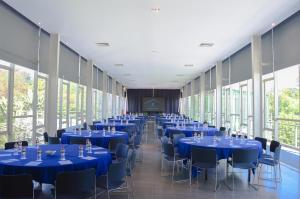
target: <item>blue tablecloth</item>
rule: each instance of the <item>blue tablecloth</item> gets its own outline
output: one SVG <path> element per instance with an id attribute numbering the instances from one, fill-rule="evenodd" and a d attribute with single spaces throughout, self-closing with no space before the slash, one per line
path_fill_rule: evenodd
<path id="1" fill-rule="evenodd" d="M 162 125 L 165 130 L 167 127 L 176 126 L 178 124 L 180 126 L 184 125 L 183 124 L 182 122 L 173 122 L 169 121 L 167 122 L 163 122 L 163 125 Z M 186 121 L 185 126 L 194 126 L 198 127 L 198 123 L 201 128 L 203 124 L 198 122 L 187 122 Z"/>
<path id="2" fill-rule="evenodd" d="M 169 134 L 178 133 L 183 133 L 187 136 L 185 137 L 192 137 L 195 131 L 196 132 L 198 133 L 203 132 L 204 136 L 215 136 L 218 131 L 218 129 L 216 128 L 212 128 L 208 127 L 208 128 L 199 127 L 193 128 L 195 127 L 167 127 L 165 131 L 165 136 L 169 137 L 171 135 Z"/>
<path id="3" fill-rule="evenodd" d="M 115 122 L 109 123 L 104 123 L 94 122 L 94 124 L 93 124 L 97 130 L 103 130 L 105 128 L 107 131 L 108 127 L 112 128 L 110 127 L 115 127 L 116 129 L 116 131 L 124 131 L 128 133 L 130 135 L 132 135 L 137 129 L 137 125 L 133 123 L 128 123 L 128 124 L 124 122 L 125 123 L 113 123 Z"/>
<path id="4" fill-rule="evenodd" d="M 234 139 L 230 138 L 231 137 L 219 137 L 219 141 L 218 139 L 215 143 L 214 141 L 214 137 L 212 136 L 205 136 L 200 140 L 194 139 L 194 137 L 183 138 L 179 140 L 178 151 L 181 156 L 186 157 L 190 157 L 191 150 L 191 146 L 209 148 L 216 149 L 218 157 L 218 159 L 226 159 L 231 156 L 233 151 L 236 149 L 257 149 L 259 152 L 259 157 L 262 153 L 262 147 L 261 143 L 255 140 L 247 139 Z M 232 139 L 232 143 L 232 145 L 231 146 L 230 141 Z"/>
<path id="5" fill-rule="evenodd" d="M 82 138 L 89 139 L 92 143 L 92 145 L 95 145 L 101 147 L 108 148 L 110 140 L 114 138 L 124 138 L 128 143 L 128 134 L 125 132 L 117 131 L 113 133 L 114 132 L 107 132 L 106 130 L 105 134 L 102 130 L 100 131 L 94 131 L 90 132 L 86 130 L 82 131 L 80 132 L 82 133 L 76 132 L 66 132 L 62 134 L 61 143 L 64 144 L 70 144 L 70 141 L 72 137 L 75 138 Z"/>
<path id="6" fill-rule="evenodd" d="M 42 151 L 42 162 L 36 162 L 37 156 L 37 147 L 26 147 L 27 154 L 26 155 L 27 159 L 23 160 L 19 158 L 22 156 L 20 154 L 16 155 L 13 150 L 4 150 L 0 151 L 0 175 L 11 175 L 25 173 L 31 174 L 34 180 L 43 183 L 54 184 L 56 177 L 58 173 L 66 171 L 70 171 L 81 170 L 89 168 L 95 168 L 97 176 L 102 175 L 107 173 L 110 164 L 112 160 L 111 155 L 106 149 L 99 147 L 93 147 L 93 154 L 87 154 L 87 152 L 84 148 L 84 155 L 86 159 L 80 158 L 78 157 L 79 153 L 79 145 L 64 145 L 65 149 L 65 154 L 66 160 L 72 161 L 70 162 L 65 161 L 61 164 L 59 163 L 60 159 L 60 151 L 61 145 L 41 145 L 40 147 Z M 44 153 L 48 150 L 55 150 L 56 152 L 53 156 L 49 156 Z M 35 163 L 39 163 L 38 165 L 34 165 Z M 62 164 L 64 163 L 70 163 L 68 164 Z"/>

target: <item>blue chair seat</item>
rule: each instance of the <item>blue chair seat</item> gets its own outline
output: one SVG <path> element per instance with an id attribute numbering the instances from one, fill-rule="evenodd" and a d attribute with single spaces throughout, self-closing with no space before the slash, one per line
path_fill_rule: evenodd
<path id="1" fill-rule="evenodd" d="M 165 156 L 165 159 L 168 161 L 174 161 L 174 157 L 169 156 Z M 183 160 L 187 159 L 186 158 L 178 156 L 175 156 L 175 161 Z"/>
<path id="2" fill-rule="evenodd" d="M 98 177 L 97 182 L 97 187 L 100 188 L 112 190 L 110 189 L 116 189 L 118 188 L 125 183 L 125 180 L 118 181 L 108 182 L 108 188 L 106 182 L 106 177 L 104 176 L 100 176 L 102 177 Z"/>
<path id="3" fill-rule="evenodd" d="M 193 167 L 200 168 L 216 168 L 216 164 L 212 163 L 196 163 L 192 165 Z"/>
<path id="4" fill-rule="evenodd" d="M 246 169 L 256 168 L 256 164 L 254 163 L 234 163 L 233 168 Z M 229 161 L 229 163 L 232 167 L 232 162 Z"/>
<path id="5" fill-rule="evenodd" d="M 264 164 L 271 166 L 275 166 L 276 164 L 276 163 L 273 159 L 267 158 L 260 158 L 259 161 L 259 163 Z"/>
<path id="6" fill-rule="evenodd" d="M 263 153 L 261 156 L 261 158 L 266 158 L 273 159 L 273 156 L 269 154 Z"/>

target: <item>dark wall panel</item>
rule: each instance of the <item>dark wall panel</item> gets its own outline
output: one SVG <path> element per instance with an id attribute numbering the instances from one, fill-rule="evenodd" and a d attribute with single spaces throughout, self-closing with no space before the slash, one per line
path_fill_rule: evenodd
<path id="1" fill-rule="evenodd" d="M 178 113 L 179 106 L 180 90 L 178 89 L 156 89 L 155 88 L 154 93 L 152 89 L 127 89 L 128 103 L 128 112 L 142 112 L 143 100 L 144 97 L 160 97 L 164 98 L 165 102 L 165 112 L 168 113 Z"/>

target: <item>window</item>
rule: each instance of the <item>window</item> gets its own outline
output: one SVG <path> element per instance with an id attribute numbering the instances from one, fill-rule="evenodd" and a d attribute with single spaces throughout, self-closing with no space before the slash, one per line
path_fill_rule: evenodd
<path id="1" fill-rule="evenodd" d="M 210 124 L 214 125 L 215 123 L 215 118 L 216 112 L 215 108 L 216 104 L 216 96 L 215 94 L 216 90 L 214 89 L 215 90 L 206 91 L 205 94 L 205 120 Z"/>
<path id="2" fill-rule="evenodd" d="M 275 119 L 278 130 L 278 134 L 277 136 L 280 142 L 288 146 L 295 148 L 300 148 L 300 96 L 299 83 L 300 65 L 296 65 L 291 67 L 276 71 L 275 75 L 275 79 L 278 96 L 278 109 L 274 109 L 278 111 L 278 118 Z"/>
<path id="3" fill-rule="evenodd" d="M 107 96 L 107 116 L 108 118 L 112 117 L 112 94 L 108 93 Z"/>
<path id="4" fill-rule="evenodd" d="M 193 119 L 199 121 L 200 119 L 200 95 L 194 95 L 194 108 L 193 106 L 194 114 Z"/>
<path id="5" fill-rule="evenodd" d="M 275 111 L 274 100 L 274 81 L 273 77 L 269 78 L 269 76 L 266 76 L 263 81 L 263 94 L 264 92 L 263 98 L 264 118 L 264 124 L 263 122 L 264 128 L 264 137 L 270 140 L 274 139 L 274 115 Z"/>
<path id="6" fill-rule="evenodd" d="M 69 122 L 67 126 L 75 126 L 76 124 L 77 115 L 76 114 L 76 106 L 77 90 L 77 84 L 70 82 L 70 86 L 69 99 L 69 104 L 68 102 L 69 108 L 69 112 L 68 114 L 69 118 L 68 120 Z M 81 99 L 79 96 L 78 98 L 79 102 Z M 80 104 L 81 103 L 78 103 L 78 107 Z"/>
<path id="7" fill-rule="evenodd" d="M 30 141 L 33 136 L 33 103 L 34 81 L 34 71 L 17 65 L 16 64 L 14 72 L 13 103 L 13 118 L 12 122 L 13 132 L 13 140 L 26 140 Z"/>
<path id="8" fill-rule="evenodd" d="M 11 65 L 9 63 L 1 62 L 1 59 L 0 61 L 0 106 L 0 145 L 3 146 L 5 142 L 9 141 L 8 140 L 7 135 L 8 109 L 9 89 L 9 68 L 7 68 Z"/>
<path id="9" fill-rule="evenodd" d="M 46 95 L 47 87 L 47 79 L 46 75 L 39 74 L 38 76 L 37 85 L 37 94 L 36 98 L 37 98 L 36 104 L 37 102 L 36 109 L 36 123 L 34 127 L 36 130 L 36 136 L 39 140 L 43 140 L 43 134 L 45 131 L 45 127 L 46 117 L 45 119 L 46 111 L 45 113 L 46 107 L 46 99 L 47 93 Z"/>

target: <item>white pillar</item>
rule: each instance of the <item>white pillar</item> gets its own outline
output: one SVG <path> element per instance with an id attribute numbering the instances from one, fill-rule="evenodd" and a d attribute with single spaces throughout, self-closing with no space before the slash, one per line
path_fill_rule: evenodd
<path id="1" fill-rule="evenodd" d="M 88 60 L 87 63 L 87 79 L 86 96 L 86 122 L 88 125 L 92 125 L 93 121 L 93 111 L 97 111 L 95 110 L 93 110 L 93 94 L 92 89 L 93 91 L 93 62 L 92 60 Z"/>
<path id="2" fill-rule="evenodd" d="M 263 115 L 262 108 L 262 72 L 261 59 L 262 61 L 261 54 L 261 36 L 259 35 L 254 35 L 252 38 L 251 42 L 252 52 L 252 64 L 253 94 L 253 117 L 254 115 L 253 122 L 253 126 L 254 136 L 262 136 L 262 113 Z"/>
<path id="3" fill-rule="evenodd" d="M 54 136 L 56 135 L 57 127 L 57 111 L 58 89 L 59 67 L 60 44 L 60 36 L 57 34 L 50 34 L 49 58 L 48 71 L 48 76 L 49 74 L 48 81 L 47 106 L 46 129 L 47 133 L 48 132 L 49 136 Z"/>
<path id="4" fill-rule="evenodd" d="M 113 106 L 112 111 L 112 116 L 115 116 L 116 112 L 116 81 L 113 77 L 112 82 L 112 108 Z"/>
<path id="5" fill-rule="evenodd" d="M 191 115 L 194 120 L 197 118 L 194 118 L 195 112 L 195 101 L 194 97 L 195 93 L 195 80 L 192 80 L 191 83 L 191 92 L 190 90 L 191 96 L 191 108 L 190 106 L 191 110 Z"/>
<path id="6" fill-rule="evenodd" d="M 107 119 L 108 115 L 107 114 L 107 109 L 108 111 L 107 107 L 108 103 L 107 105 L 107 89 L 108 91 L 107 86 L 108 86 L 107 83 L 108 79 L 107 81 L 107 73 L 103 71 L 102 76 L 103 74 L 102 81 L 103 79 L 102 86 L 103 90 L 102 91 L 103 95 L 101 96 L 103 97 L 102 102 L 102 117 L 103 119 Z"/>
<path id="7" fill-rule="evenodd" d="M 200 121 L 203 122 L 204 122 L 205 118 L 205 105 L 204 101 L 205 97 L 205 73 L 201 73 L 200 78 Z"/>
<path id="8" fill-rule="evenodd" d="M 222 113 L 222 61 L 218 61 L 216 67 L 216 127 L 219 129 L 221 127 Z"/>

